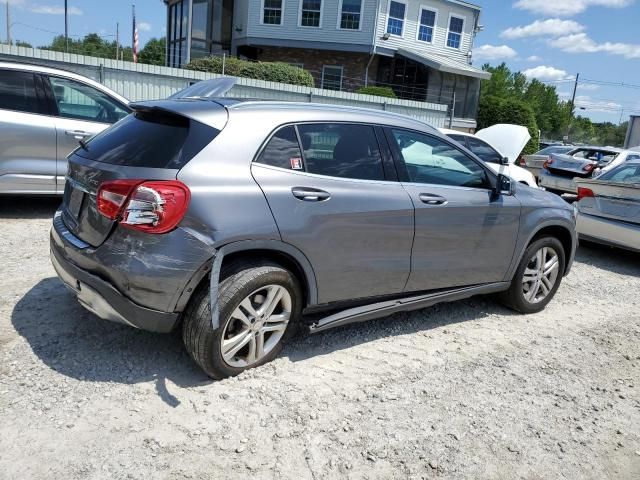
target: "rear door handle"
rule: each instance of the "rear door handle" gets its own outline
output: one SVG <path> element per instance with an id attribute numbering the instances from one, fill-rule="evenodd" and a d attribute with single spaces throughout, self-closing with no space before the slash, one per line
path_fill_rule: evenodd
<path id="1" fill-rule="evenodd" d="M 436 195 L 424 193 L 420 193 L 419 196 L 420 201 L 428 205 L 445 205 L 447 202 L 446 198 Z"/>
<path id="2" fill-rule="evenodd" d="M 330 198 L 330 194 L 325 191 L 317 189 L 305 187 L 293 187 L 292 192 L 293 196 L 301 200 L 306 201 L 311 201 L 316 202 L 328 200 Z"/>
<path id="3" fill-rule="evenodd" d="M 69 136 L 73 136 L 75 138 L 79 140 L 93 135 L 89 132 L 77 130 L 68 130 L 64 133 Z"/>

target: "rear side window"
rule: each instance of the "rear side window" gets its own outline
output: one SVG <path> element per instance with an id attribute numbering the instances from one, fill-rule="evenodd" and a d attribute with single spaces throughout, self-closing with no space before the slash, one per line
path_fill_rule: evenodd
<path id="1" fill-rule="evenodd" d="M 307 172 L 321 175 L 344 178 L 370 180 L 385 180 L 381 154 L 373 127 L 368 125 L 338 124 L 322 123 L 324 124 L 303 124 L 298 126 L 303 152 L 303 156 Z"/>
<path id="2" fill-rule="evenodd" d="M 34 75 L 32 73 L 8 70 L 0 70 L 0 108 L 3 109 L 29 113 L 39 113 L 38 102 L 36 92 Z"/>
<path id="3" fill-rule="evenodd" d="M 276 132 L 269 141 L 256 161 L 260 163 L 286 169 L 299 170 L 303 170 L 302 156 L 296 133 L 294 126 L 285 126 Z"/>
<path id="4" fill-rule="evenodd" d="M 180 169 L 216 137 L 219 131 L 213 128 L 179 115 L 155 111 L 151 112 L 139 111 L 126 117 L 90 140 L 85 147 L 77 149 L 75 153 L 83 158 L 116 165 L 139 167 Z"/>

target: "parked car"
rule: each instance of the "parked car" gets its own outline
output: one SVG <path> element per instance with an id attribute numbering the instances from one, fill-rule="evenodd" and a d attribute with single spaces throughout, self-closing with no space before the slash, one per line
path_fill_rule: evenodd
<path id="1" fill-rule="evenodd" d="M 547 190 L 557 194 L 568 193 L 577 193 L 577 188 L 573 178 L 592 178 L 595 171 L 599 168 L 603 168 L 616 159 L 623 149 L 611 147 L 577 147 L 566 154 L 561 154 L 551 153 L 548 160 L 544 164 L 539 176 L 539 184 Z"/>
<path id="2" fill-rule="evenodd" d="M 508 306 L 523 313 L 539 312 L 549 303 L 572 264 L 576 242 L 574 212 L 564 201 L 541 190 L 527 188 L 495 172 L 470 152 L 421 121 L 386 112 L 324 105 L 194 98 L 132 104 L 134 113 L 78 148 L 69 158 L 68 179 L 61 208 L 55 215 L 51 235 L 51 260 L 59 276 L 85 307 L 102 318 L 161 333 L 181 328 L 186 349 L 207 374 L 214 378 L 230 376 L 272 360 L 299 325 L 313 332 L 479 294 L 498 293 Z"/>
<path id="3" fill-rule="evenodd" d="M 617 167 L 627 161 L 636 160 L 640 160 L 640 147 L 636 147 L 629 150 L 624 150 L 619 153 L 614 160 L 605 166 L 601 168 L 597 168 L 594 170 L 593 177 L 596 178 L 605 173 Z"/>
<path id="4" fill-rule="evenodd" d="M 445 129 L 439 129 L 441 133 L 456 141 L 472 152 L 485 162 L 496 173 L 503 174 L 520 183 L 525 184 L 533 188 L 537 188 L 537 183 L 533 175 L 516 164 L 519 157 L 531 137 L 526 127 L 507 124 L 499 124 L 480 130 L 474 134 Z"/>
<path id="5" fill-rule="evenodd" d="M 522 156 L 520 160 L 520 166 L 528 170 L 537 179 L 539 176 L 545 162 L 549 161 L 549 155 L 553 153 L 558 154 L 566 154 L 576 148 L 574 146 L 556 145 L 552 145 L 542 149 L 534 154 Z"/>
<path id="6" fill-rule="evenodd" d="M 67 71 L 32 65 L 4 62 L 0 62 L 0 194 L 63 194 L 67 166 L 66 156 L 78 146 L 78 141 L 84 141 L 129 114 L 131 110 L 126 99 L 93 80 Z"/>
<path id="7" fill-rule="evenodd" d="M 640 158 L 627 161 L 594 179 L 576 179 L 578 195 L 577 210 L 577 231 L 580 238 L 629 250 L 640 252 Z"/>

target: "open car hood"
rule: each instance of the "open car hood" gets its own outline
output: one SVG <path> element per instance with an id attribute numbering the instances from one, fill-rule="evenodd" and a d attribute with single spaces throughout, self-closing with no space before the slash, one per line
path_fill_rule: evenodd
<path id="1" fill-rule="evenodd" d="M 522 126 L 509 124 L 497 124 L 490 127 L 478 131 L 474 135 L 493 146 L 501 155 L 508 158 L 510 163 L 514 164 L 519 157 L 524 148 L 531 138 L 528 129 Z"/>

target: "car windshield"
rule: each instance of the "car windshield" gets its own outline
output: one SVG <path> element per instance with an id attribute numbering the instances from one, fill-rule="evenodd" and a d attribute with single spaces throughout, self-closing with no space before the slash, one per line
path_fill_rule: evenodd
<path id="1" fill-rule="evenodd" d="M 607 172 L 601 175 L 597 180 L 604 180 L 613 182 L 637 184 L 640 184 L 640 163 L 635 163 L 622 165 Z"/>
<path id="2" fill-rule="evenodd" d="M 609 163 L 617 157 L 619 153 L 605 150 L 600 150 L 591 148 L 576 149 L 568 153 L 575 158 L 579 158 L 589 160 L 600 162 Z"/>
<path id="3" fill-rule="evenodd" d="M 557 146 L 550 146 L 543 149 L 535 153 L 535 155 L 548 155 L 552 153 L 561 154 L 566 153 L 570 151 L 575 147 L 571 146 L 555 145 Z"/>

